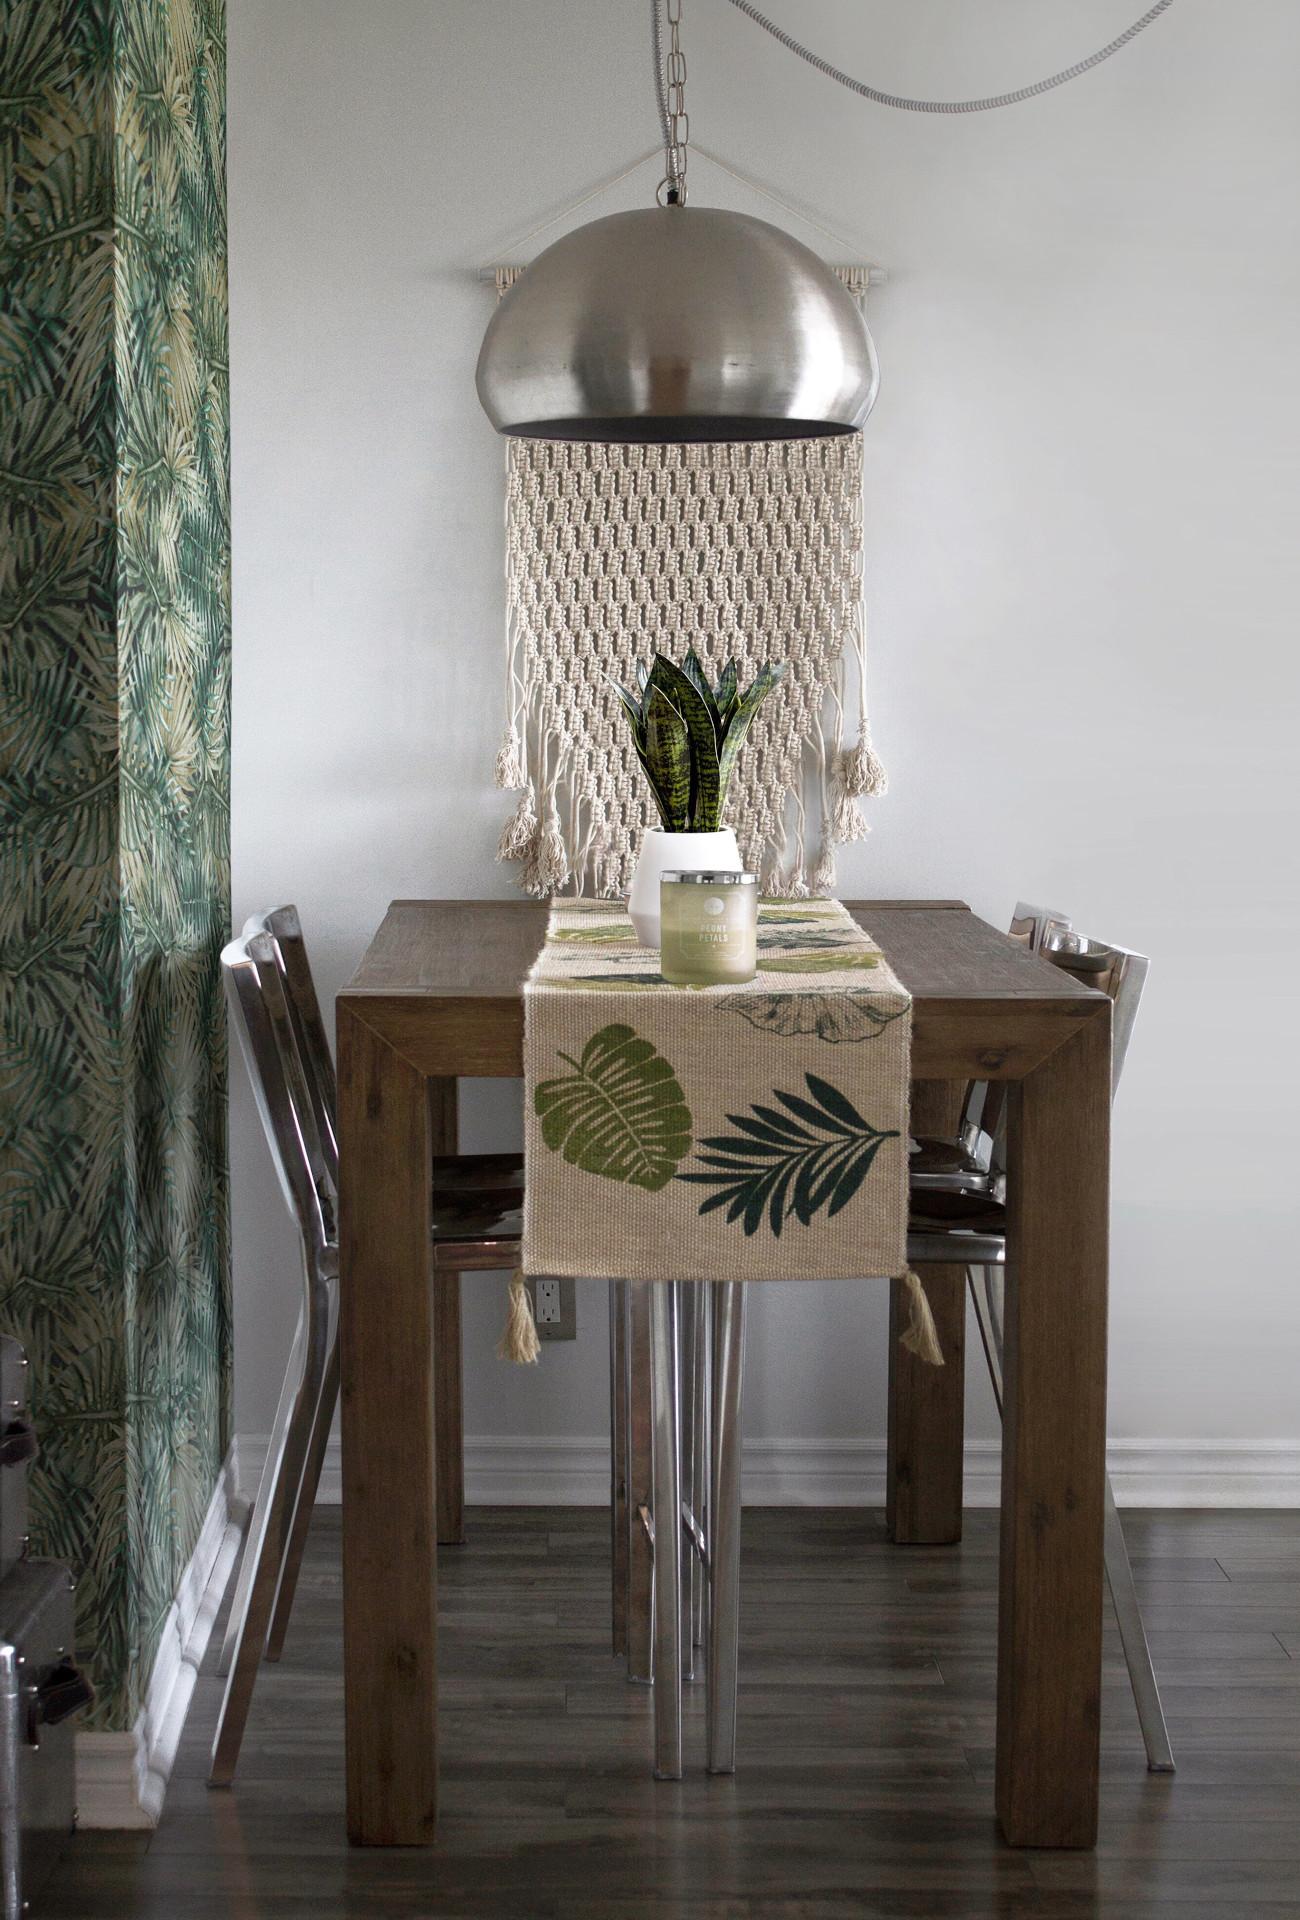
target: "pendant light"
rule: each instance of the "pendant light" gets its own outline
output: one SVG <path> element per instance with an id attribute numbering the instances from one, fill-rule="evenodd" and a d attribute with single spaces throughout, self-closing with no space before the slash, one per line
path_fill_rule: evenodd
<path id="1" fill-rule="evenodd" d="M 660 206 L 603 217 L 577 229 L 543 251 L 502 298 L 484 337 L 475 378 L 480 401 L 497 432 L 534 438 L 610 442 L 757 440 L 847 433 L 862 428 L 876 396 L 879 376 L 874 351 L 860 308 L 831 269 L 812 251 L 769 222 L 719 209 L 688 207 L 686 179 L 688 124 L 683 98 L 686 70 L 679 38 L 681 0 L 667 0 L 671 42 L 665 67 L 655 58 L 668 167 Z"/>
<path id="2" fill-rule="evenodd" d="M 493 425 L 503 434 L 567 440 L 675 442 L 770 439 L 843 433 L 862 428 L 876 397 L 879 371 L 859 306 L 820 258 L 777 227 L 745 215 L 687 206 L 686 171 L 689 123 L 684 104 L 686 65 L 680 44 L 681 0 L 651 0 L 656 84 L 668 172 L 660 188 L 665 204 L 588 223 L 544 250 L 501 300 L 483 341 L 476 375 L 479 397 Z M 731 0 L 732 5 L 819 73 L 878 105 L 930 114 L 964 115 L 1017 105 L 1079 78 L 1125 47 L 1171 7 L 1172 0 L 1158 0 L 1128 28 L 1090 56 L 1029 86 L 979 99 L 938 101 L 904 97 L 853 78 L 779 28 L 750 0 Z M 660 52 L 661 4 L 670 24 L 667 61 Z"/>

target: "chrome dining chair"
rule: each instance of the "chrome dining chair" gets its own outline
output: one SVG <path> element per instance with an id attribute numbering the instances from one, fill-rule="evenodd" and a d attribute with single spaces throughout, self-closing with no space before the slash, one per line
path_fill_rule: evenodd
<path id="1" fill-rule="evenodd" d="M 333 1124 L 333 1069 L 303 948 L 295 960 L 293 942 L 302 943 L 296 915 L 273 931 L 278 914 L 256 921 L 221 953 L 231 1009 L 279 1179 L 302 1239 L 304 1296 L 261 1483 L 254 1503 L 221 1658 L 227 1681 L 212 1751 L 209 1784 L 224 1787 L 233 1779 L 260 1659 L 279 1655 L 287 1628 L 338 1392 L 337 1136 Z M 432 1284 L 469 1270 L 495 1270 L 515 1265 L 522 1233 L 522 1161 L 518 1155 L 440 1156 L 431 1164 Z M 309 1071 L 303 1054 L 313 1020 L 320 1036 L 314 1070 Z"/>
<path id="2" fill-rule="evenodd" d="M 1006 1089 L 997 1082 L 969 1087 L 956 1141 L 926 1138 L 914 1141 L 910 1164 L 911 1216 L 908 1244 L 909 1263 L 964 1264 L 999 1415 L 1002 1411 L 1006 1240 Z M 1010 933 L 1044 958 L 1108 994 L 1112 1001 L 1112 1100 L 1119 1083 L 1149 967 L 1146 957 L 1078 934 L 1064 915 L 1021 902 L 1016 908 Z M 1104 1553 L 1107 1578 L 1151 1772 L 1174 1772 L 1175 1764 L 1109 1473 L 1105 1480 Z"/>
<path id="3" fill-rule="evenodd" d="M 212 1751 L 210 1785 L 223 1786 L 232 1779 L 307 1466 L 316 1418 L 337 1343 L 337 1238 L 333 1196 L 281 977 L 269 937 L 259 935 L 229 942 L 221 956 L 233 1018 L 280 1185 L 300 1233 L 302 1257 L 302 1292 L 298 1320 L 266 1459 L 252 1511 L 223 1657 L 227 1678 Z"/>

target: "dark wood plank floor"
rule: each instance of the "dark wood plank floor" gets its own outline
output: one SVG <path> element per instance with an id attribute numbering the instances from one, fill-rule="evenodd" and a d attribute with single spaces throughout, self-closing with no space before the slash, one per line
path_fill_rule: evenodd
<path id="1" fill-rule="evenodd" d="M 1118 1644 L 1108 1620 L 1104 1682 L 1101 1842 L 1095 1854 L 1015 1853 L 1000 1845 L 992 1816 L 996 1515 L 969 1513 L 962 1547 L 890 1549 L 879 1514 L 763 1510 L 746 1512 L 738 1776 L 711 1780 L 703 1772 L 702 1688 L 687 1691 L 687 1780 L 665 1785 L 650 1778 L 650 1696 L 627 1685 L 607 1650 L 607 1519 L 597 1511 L 473 1510 L 467 1547 L 442 1553 L 442 1823 L 438 1852 L 350 1852 L 344 1841 L 338 1513 L 321 1511 L 283 1664 L 263 1669 L 236 1789 L 212 1794 L 203 1783 L 220 1682 L 202 1675 L 162 1824 L 153 1836 L 79 1834 L 40 1913 L 47 1920 L 468 1920 L 626 1920 L 650 1914 L 697 1920 L 844 1920 L 881 1915 L 931 1920 L 1239 1919 L 1300 1914 L 1300 1513 L 1126 1514 L 1126 1525 L 1180 1769 L 1175 1779 L 1148 1776 Z"/>

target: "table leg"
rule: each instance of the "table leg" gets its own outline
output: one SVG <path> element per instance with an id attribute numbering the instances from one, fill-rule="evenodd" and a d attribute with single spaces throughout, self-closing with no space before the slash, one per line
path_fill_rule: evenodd
<path id="1" fill-rule="evenodd" d="M 1005 1338 L 996 1787 L 997 1811 L 1004 1836 L 1013 1846 L 1091 1847 L 1097 1834 L 1105 1464 L 1107 1263 L 1109 1181 L 1110 1011 L 1108 1003 L 1083 1021 L 1076 1033 L 1011 1092 L 1008 1148 L 1008 1261 Z"/>
<path id="2" fill-rule="evenodd" d="M 448 1271 L 434 1276 L 434 1348 L 436 1360 L 435 1415 L 437 1426 L 437 1533 L 439 1546 L 464 1544 L 464 1448 L 461 1311 L 461 1274 Z M 454 1078 L 428 1081 L 430 1148 L 431 1154 L 455 1154 L 458 1150 L 458 1083 Z"/>
<path id="3" fill-rule="evenodd" d="M 920 1275 L 933 1312 L 945 1365 L 933 1368 L 900 1346 L 899 1337 L 910 1319 L 906 1291 L 901 1281 L 891 1283 L 886 1521 L 890 1540 L 903 1545 L 949 1544 L 961 1540 L 964 1446 L 965 1268 L 926 1265 Z M 965 1089 L 956 1082 L 916 1082 L 911 1092 L 911 1133 L 955 1138 Z"/>
<path id="4" fill-rule="evenodd" d="M 425 1079 L 347 1002 L 340 1003 L 338 1031 L 341 1186 L 340 1211 L 345 1693 L 348 1833 L 354 1843 L 376 1845 L 430 1844 L 435 1836 L 437 1792 L 436 1697 L 436 1491 L 434 1303 L 429 1234 L 429 1101 Z"/>

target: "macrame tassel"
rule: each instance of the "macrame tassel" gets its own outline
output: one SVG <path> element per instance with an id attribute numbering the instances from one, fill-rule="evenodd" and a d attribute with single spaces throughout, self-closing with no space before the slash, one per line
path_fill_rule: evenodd
<path id="1" fill-rule="evenodd" d="M 531 782 L 528 782 L 514 813 L 503 829 L 498 846 L 497 856 L 499 860 L 528 860 L 534 851 L 538 837 L 539 826 L 534 791 Z"/>
<path id="2" fill-rule="evenodd" d="M 507 1321 L 497 1348 L 498 1357 L 518 1365 L 536 1365 L 540 1354 L 540 1344 L 533 1316 L 530 1299 L 522 1270 L 517 1270 L 512 1277 L 509 1288 Z"/>
<path id="3" fill-rule="evenodd" d="M 812 894 L 818 898 L 833 897 L 837 878 L 836 863 L 833 844 L 828 834 L 824 839 L 820 853 L 811 875 Z"/>
<path id="4" fill-rule="evenodd" d="M 522 741 L 516 724 L 511 720 L 497 755 L 495 766 L 495 784 L 499 789 L 518 790 L 526 786 L 528 777 L 523 755 Z"/>
<path id="5" fill-rule="evenodd" d="M 855 747 L 842 753 L 840 759 L 845 791 L 852 796 L 881 795 L 888 791 L 888 777 L 864 733 Z"/>
<path id="6" fill-rule="evenodd" d="M 910 1268 L 903 1277 L 908 1296 L 910 1313 L 909 1324 L 900 1337 L 900 1344 L 927 1365 L 943 1366 L 944 1360 L 931 1307 L 919 1277 Z"/>
<path id="7" fill-rule="evenodd" d="M 553 806 L 548 813 L 537 847 L 533 878 L 539 891 L 546 893 L 556 892 L 566 884 L 569 878 L 569 864 L 558 814 Z"/>
<path id="8" fill-rule="evenodd" d="M 827 841 L 834 845 L 846 845 L 866 838 L 870 830 L 847 784 L 845 764 L 849 756 L 842 753 L 836 756 L 829 784 Z"/>

